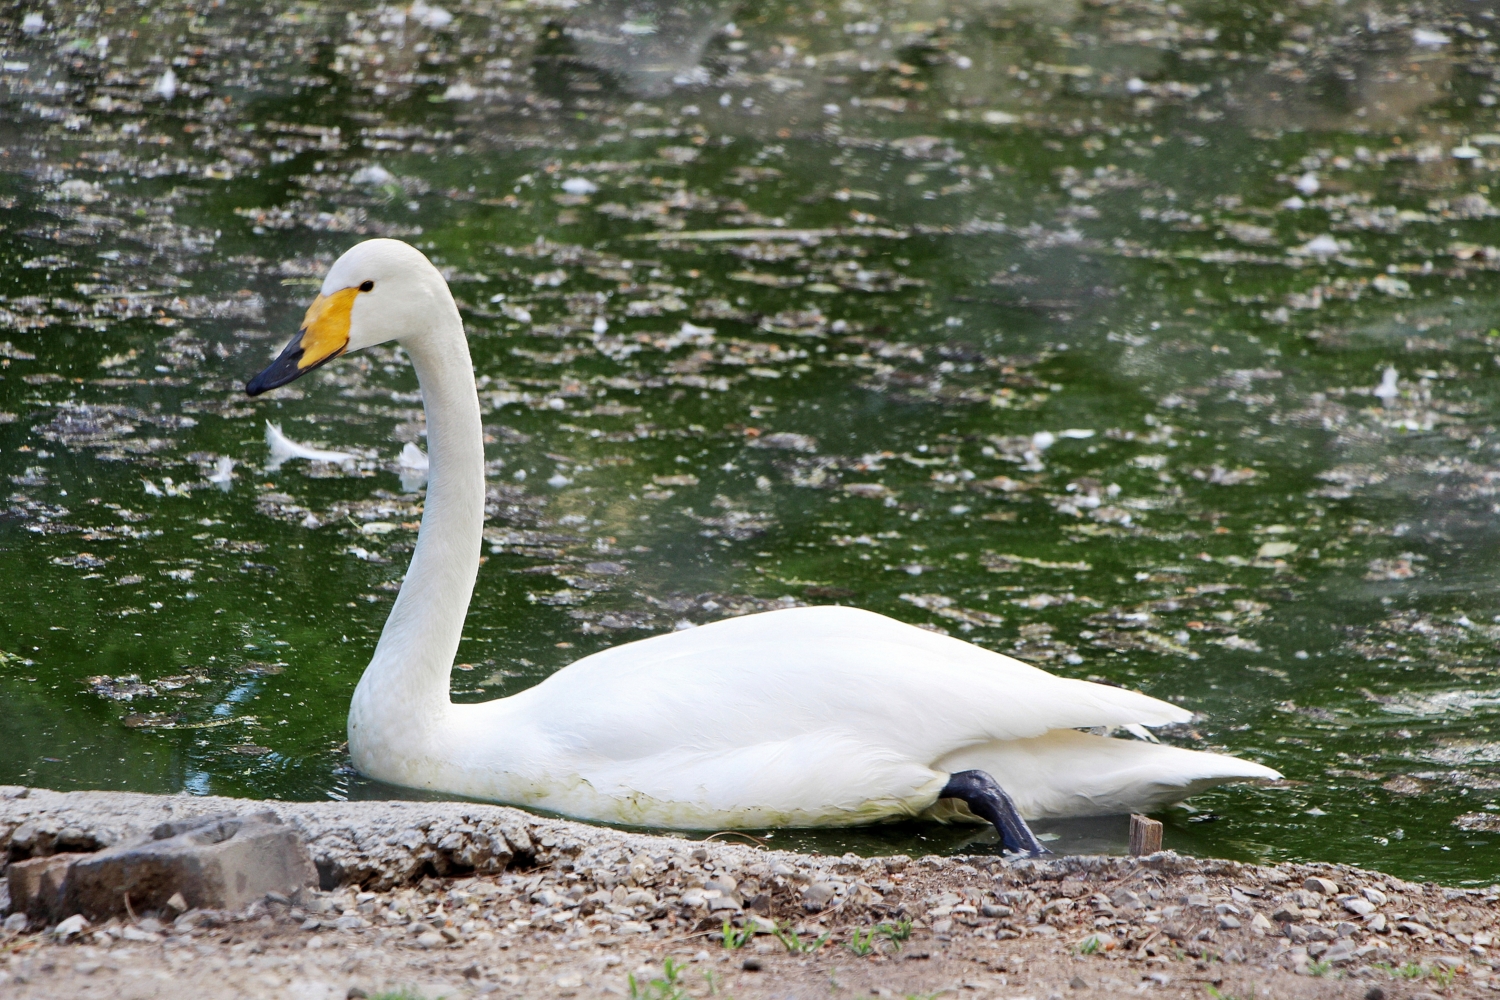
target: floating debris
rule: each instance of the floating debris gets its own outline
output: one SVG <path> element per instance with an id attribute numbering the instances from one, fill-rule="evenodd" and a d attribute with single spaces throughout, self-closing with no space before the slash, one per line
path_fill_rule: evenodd
<path id="1" fill-rule="evenodd" d="M 316 462 L 324 462 L 337 465 L 351 465 L 357 461 L 357 456 L 345 452 L 318 449 L 293 441 L 285 436 L 280 425 L 267 421 L 265 438 L 270 451 L 267 467 L 267 471 L 276 471 L 287 461 L 300 459 Z"/>

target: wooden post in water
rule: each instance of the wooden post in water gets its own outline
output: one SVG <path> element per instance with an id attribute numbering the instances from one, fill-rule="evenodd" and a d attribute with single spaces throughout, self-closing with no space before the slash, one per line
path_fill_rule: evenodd
<path id="1" fill-rule="evenodd" d="M 1162 850 L 1163 824 L 1140 814 L 1132 814 L 1130 818 L 1130 835 L 1129 848 L 1131 856 L 1142 856 L 1155 853 Z"/>

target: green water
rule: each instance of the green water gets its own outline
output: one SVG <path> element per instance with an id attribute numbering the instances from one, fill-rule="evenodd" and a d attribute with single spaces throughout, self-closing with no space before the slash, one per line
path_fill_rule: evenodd
<path id="1" fill-rule="evenodd" d="M 485 406 L 492 501 L 486 555 L 453 683 L 457 699 L 513 693 L 589 651 L 688 623 L 790 603 L 846 602 L 953 633 L 1060 673 L 1137 687 L 1202 713 L 1165 740 L 1253 757 L 1285 772 L 1284 787 L 1220 789 L 1166 813 L 1168 846 L 1222 857 L 1339 860 L 1455 884 L 1500 878 L 1500 692 L 1496 579 L 1499 232 L 1488 192 L 1500 163 L 1498 24 L 1482 5 L 844 2 L 840 6 L 466 3 L 445 9 L 333 3 L 38 5 L 1 14 L 0 445 L 9 496 L 0 529 L 0 783 L 297 798 L 403 795 L 353 775 L 342 747 L 345 709 L 409 556 L 422 496 L 397 474 L 402 444 L 423 440 L 414 376 L 396 351 L 353 357 L 256 401 L 238 389 L 291 335 L 328 262 L 363 235 L 415 241 L 446 270 L 464 311 Z M 828 851 L 958 851 L 966 831 L 905 827 L 772 837 L 772 842 Z M 353 465 L 267 464 L 266 420 L 296 440 L 353 453 Z M 1123 822 L 1058 825 L 1056 847 L 1121 847 Z M 237 462 L 224 487 L 209 480 L 224 456 Z"/>

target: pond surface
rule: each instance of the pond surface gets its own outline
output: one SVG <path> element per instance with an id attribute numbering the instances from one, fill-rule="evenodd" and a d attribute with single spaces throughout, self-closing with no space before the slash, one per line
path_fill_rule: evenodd
<path id="1" fill-rule="evenodd" d="M 1338 860 L 1454 884 L 1500 879 L 1500 598 L 1495 591 L 1500 490 L 1497 178 L 1500 25 L 1484 4 L 1154 3 L 498 3 L 426 4 L 339 3 L 17 4 L 0 17 L 0 452 L 7 497 L 0 526 L 0 783 L 299 798 L 403 795 L 352 775 L 343 746 L 345 709 L 409 559 L 423 494 L 400 452 L 424 442 L 420 397 L 405 357 L 376 349 L 255 401 L 239 388 L 291 336 L 329 261 L 359 238 L 390 234 L 418 244 L 445 270 L 465 314 L 485 408 L 490 488 L 487 551 L 452 687 L 466 701 L 514 693 L 587 652 L 675 627 L 797 603 L 846 602 L 947 632 L 1061 673 L 1136 687 L 1201 713 L 1164 740 L 1252 757 L 1286 773 L 1284 786 L 1221 789 L 1166 812 L 1168 847 L 1237 858 Z M 777 832 L 770 843 L 836 852 L 961 850 L 972 830 L 909 826 L 829 833 Z M 1121 849 L 1124 821 L 1053 826 L 1060 847 Z M 346 453 L 347 462 L 272 461 L 267 422 L 293 440 Z"/>

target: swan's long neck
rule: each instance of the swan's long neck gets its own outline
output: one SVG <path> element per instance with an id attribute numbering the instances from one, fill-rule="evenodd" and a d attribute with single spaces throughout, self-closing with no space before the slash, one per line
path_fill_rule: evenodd
<path id="1" fill-rule="evenodd" d="M 405 784 L 423 784 L 420 775 L 430 776 L 452 708 L 448 686 L 479 564 L 485 500 L 483 437 L 481 415 L 468 347 L 456 307 L 444 287 L 432 319 L 435 327 L 402 343 L 413 363 L 422 392 L 427 421 L 429 479 L 420 531 L 407 574 L 373 656 L 353 695 L 348 724 L 349 744 L 356 768 L 372 776 Z"/>

